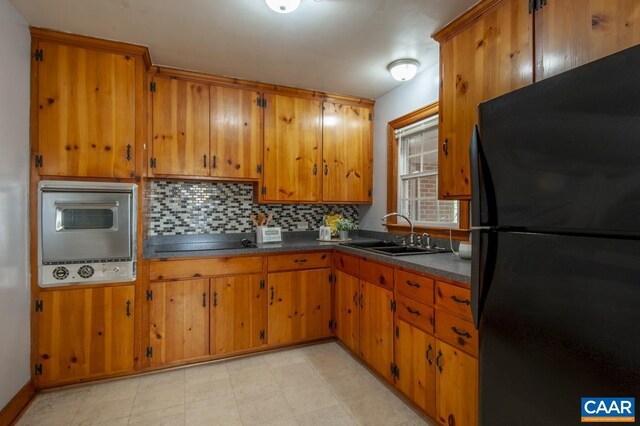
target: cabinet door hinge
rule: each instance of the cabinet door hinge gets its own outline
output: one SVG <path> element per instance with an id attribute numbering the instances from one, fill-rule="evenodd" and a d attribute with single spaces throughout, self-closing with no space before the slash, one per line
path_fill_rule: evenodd
<path id="1" fill-rule="evenodd" d="M 266 186 L 263 186 L 262 189 L 261 193 L 263 194 L 261 195 L 266 195 L 267 191 L 267 190 Z"/>
<path id="2" fill-rule="evenodd" d="M 156 82 L 152 81 L 151 83 L 150 81 L 150 92 L 156 92 Z"/>
<path id="3" fill-rule="evenodd" d="M 262 172 L 262 164 L 258 164 L 256 168 L 258 174 L 261 174 Z"/>
<path id="4" fill-rule="evenodd" d="M 34 367 L 34 373 L 37 377 L 38 376 L 42 375 L 43 369 L 43 367 L 41 363 L 36 363 Z"/>
<path id="5" fill-rule="evenodd" d="M 35 312 L 43 312 L 43 300 L 39 299 L 35 300 Z"/>
<path id="6" fill-rule="evenodd" d="M 368 116 L 369 121 L 372 121 L 373 117 L 371 113 L 369 113 Z"/>
<path id="7" fill-rule="evenodd" d="M 150 346 L 146 348 L 146 358 L 152 358 L 153 356 L 153 348 Z"/>
<path id="8" fill-rule="evenodd" d="M 260 287 L 258 288 L 262 289 L 265 289 L 265 280 L 261 279 L 263 280 L 260 280 Z"/>
<path id="9" fill-rule="evenodd" d="M 331 284 L 333 284 L 333 275 L 331 272 L 328 276 L 328 282 Z"/>
<path id="10" fill-rule="evenodd" d="M 43 60 L 43 50 L 41 49 L 36 49 L 34 53 L 34 58 L 36 62 L 42 62 Z"/>
<path id="11" fill-rule="evenodd" d="M 266 98 L 262 97 L 259 97 L 257 100 L 257 105 L 262 108 L 266 108 L 267 106 L 267 102 Z"/>
<path id="12" fill-rule="evenodd" d="M 265 330 L 260 330 L 259 335 L 259 339 L 262 341 L 266 340 L 265 339 Z"/>
<path id="13" fill-rule="evenodd" d="M 151 158 L 150 161 L 150 167 L 152 168 L 156 168 L 157 164 L 156 158 Z"/>
<path id="14" fill-rule="evenodd" d="M 391 363 L 390 366 L 390 370 L 391 376 L 397 379 L 399 379 L 399 369 L 397 365 L 393 363 Z"/>
<path id="15" fill-rule="evenodd" d="M 329 320 L 328 324 L 329 328 L 330 331 L 334 331 L 336 326 L 336 322 L 333 321 L 335 320 Z"/>
<path id="16" fill-rule="evenodd" d="M 368 197 L 371 198 L 372 196 L 372 191 L 370 188 L 368 191 Z"/>
<path id="17" fill-rule="evenodd" d="M 395 332 L 396 338 L 399 338 L 399 326 L 396 326 L 395 328 Z"/>
<path id="18" fill-rule="evenodd" d="M 152 301 L 153 299 L 153 291 L 151 290 L 147 290 L 146 293 L 146 300 L 148 301 Z"/>
<path id="19" fill-rule="evenodd" d="M 43 156 L 38 154 L 35 157 L 35 167 L 37 168 L 41 168 L 43 165 Z"/>
<path id="20" fill-rule="evenodd" d="M 396 302 L 395 300 L 391 300 L 391 310 L 392 312 L 396 312 Z"/>

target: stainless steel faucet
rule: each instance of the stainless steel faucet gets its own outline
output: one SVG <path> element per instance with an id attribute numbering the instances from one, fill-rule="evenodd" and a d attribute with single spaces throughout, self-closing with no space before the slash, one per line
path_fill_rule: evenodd
<path id="1" fill-rule="evenodd" d="M 385 215 L 380 220 L 384 221 L 388 218 L 394 216 L 400 217 L 406 220 L 408 223 L 410 227 L 410 232 L 407 236 L 409 239 L 409 245 L 411 246 L 415 245 L 415 241 L 414 237 L 419 236 L 418 234 L 414 232 L 414 227 L 413 223 L 409 217 L 400 213 L 396 212 L 392 212 Z"/>

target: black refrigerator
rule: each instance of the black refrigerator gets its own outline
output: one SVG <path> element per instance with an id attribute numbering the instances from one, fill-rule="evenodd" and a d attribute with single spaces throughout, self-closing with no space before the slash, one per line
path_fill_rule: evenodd
<path id="1" fill-rule="evenodd" d="M 581 425 L 581 397 L 634 397 L 640 401 L 640 45 L 486 102 L 479 105 L 478 123 L 471 142 L 472 206 L 472 310 L 480 335 L 479 366 L 479 425 Z"/>

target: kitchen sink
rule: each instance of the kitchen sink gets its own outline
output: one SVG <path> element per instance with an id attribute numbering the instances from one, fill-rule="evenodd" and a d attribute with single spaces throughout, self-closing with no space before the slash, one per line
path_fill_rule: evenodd
<path id="1" fill-rule="evenodd" d="M 225 250 L 233 249 L 256 248 L 255 244 L 248 240 L 244 240 L 240 241 L 207 242 L 185 243 L 170 243 L 158 245 L 155 251 L 159 253 L 166 252 L 204 251 Z"/>
<path id="2" fill-rule="evenodd" d="M 443 248 L 435 247 L 424 248 L 422 247 L 402 246 L 395 242 L 389 241 L 375 240 L 377 241 L 356 242 L 344 243 L 341 245 L 360 249 L 380 254 L 391 256 L 400 256 L 426 254 L 434 254 L 451 252 L 451 250 Z"/>

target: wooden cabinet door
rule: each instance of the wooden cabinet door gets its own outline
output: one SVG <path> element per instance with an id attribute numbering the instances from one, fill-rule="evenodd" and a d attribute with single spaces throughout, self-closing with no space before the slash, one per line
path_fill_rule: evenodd
<path id="1" fill-rule="evenodd" d="M 436 339 L 436 401 L 437 421 L 443 425 L 464 425 L 473 426 L 477 425 L 478 395 L 478 363 L 477 359 L 452 346 Z"/>
<path id="2" fill-rule="evenodd" d="M 640 43 L 640 3 L 636 0 L 548 0 L 547 4 L 536 11 L 536 80 L 541 80 L 622 50 Z"/>
<path id="3" fill-rule="evenodd" d="M 439 198 L 468 199 L 471 193 L 470 180 L 469 144 L 473 128 L 477 121 L 477 106 L 481 102 L 511 91 L 531 83 L 533 78 L 533 15 L 528 12 L 528 0 L 505 0 L 485 13 L 466 28 L 441 44 L 441 78 L 439 142 Z"/>
<path id="4" fill-rule="evenodd" d="M 280 95 L 268 94 L 266 100 L 264 135 L 264 180 L 263 199 L 269 201 L 319 201 L 321 197 L 322 174 L 320 170 L 322 166 L 321 144 L 322 140 L 321 115 L 321 103 L 316 101 Z"/>
<path id="5" fill-rule="evenodd" d="M 260 177 L 258 168 L 262 163 L 262 149 L 263 109 L 257 104 L 262 95 L 258 92 L 217 86 L 210 86 L 210 132 L 211 176 L 227 178 L 239 178 L 256 179 Z"/>
<path id="6" fill-rule="evenodd" d="M 105 287 L 72 290 L 42 291 L 39 296 L 42 303 L 42 311 L 38 313 L 38 361 L 42 366 L 42 373 L 38 378 L 40 385 L 77 381 L 91 377 L 132 371 L 134 360 L 134 285 Z"/>
<path id="7" fill-rule="evenodd" d="M 268 310 L 268 341 L 270 345 L 279 345 L 304 340 L 323 337 L 331 335 L 329 324 L 331 317 L 331 285 L 329 281 L 330 268 L 272 273 L 268 274 L 269 305 Z"/>
<path id="8" fill-rule="evenodd" d="M 261 288 L 261 274 L 254 274 L 214 278 L 210 280 L 211 308 L 211 354 L 221 354 L 244 350 L 260 346 L 266 341 L 263 335 L 265 331 L 266 299 L 266 289 Z"/>
<path id="9" fill-rule="evenodd" d="M 372 124 L 371 109 L 327 102 L 323 102 L 323 201 L 328 202 L 342 202 L 371 203 L 373 161 L 372 156 L 373 147 L 371 133 Z"/>
<path id="10" fill-rule="evenodd" d="M 43 59 L 37 63 L 38 71 L 38 151 L 42 158 L 42 166 L 38 168 L 40 175 L 118 178 L 134 177 L 135 163 L 135 99 L 136 87 L 135 70 L 135 58 L 130 55 L 106 52 L 42 41 L 37 44 L 43 52 Z"/>
<path id="11" fill-rule="evenodd" d="M 198 358 L 209 354 L 209 312 L 208 301 L 209 283 L 208 279 L 151 283 L 150 287 L 153 298 L 150 302 L 150 343 L 153 353 L 151 360 L 151 365 L 160 365 Z"/>
<path id="12" fill-rule="evenodd" d="M 336 333 L 338 339 L 342 342 L 355 354 L 359 354 L 359 320 L 360 310 L 359 305 L 360 293 L 359 278 L 340 271 L 336 271 L 335 289 Z"/>
<path id="13" fill-rule="evenodd" d="M 432 335 L 428 334 L 404 321 L 396 321 L 396 332 L 395 355 L 396 364 L 399 370 L 396 385 L 400 391 L 408 397 L 431 417 L 436 418 L 436 384 L 435 369 L 436 347 L 435 339 Z"/>
<path id="14" fill-rule="evenodd" d="M 210 163 L 209 148 L 209 85 L 201 84 L 165 77 L 156 76 L 152 79 L 156 89 L 152 94 L 152 116 L 153 124 L 152 157 L 155 161 L 155 166 L 150 169 L 154 175 L 197 176 L 208 176 Z"/>
<path id="15" fill-rule="evenodd" d="M 392 380 L 390 369 L 393 358 L 393 317 L 391 307 L 393 295 L 391 291 L 379 286 L 361 280 L 360 285 L 362 297 L 361 301 L 360 324 L 360 353 L 362 358 L 379 373 L 390 381 Z"/>

